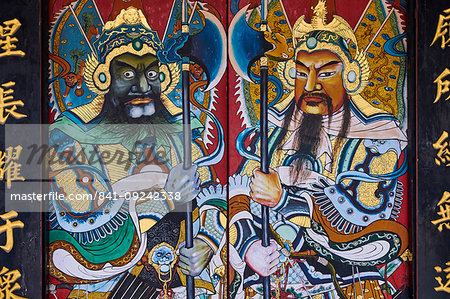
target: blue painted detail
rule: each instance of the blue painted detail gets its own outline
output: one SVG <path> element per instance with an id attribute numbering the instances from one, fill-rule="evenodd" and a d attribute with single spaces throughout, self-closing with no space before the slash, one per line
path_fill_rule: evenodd
<path id="1" fill-rule="evenodd" d="M 373 45 L 377 46 L 375 47 L 380 47 L 381 46 L 378 42 L 374 42 Z"/>
<path id="2" fill-rule="evenodd" d="M 96 241 L 100 240 L 100 236 L 98 234 L 96 230 L 92 230 L 93 236 L 94 236 L 94 240 Z"/>
<path id="3" fill-rule="evenodd" d="M 358 196 L 353 197 L 347 192 L 343 186 L 340 183 L 337 185 L 324 188 L 325 195 L 329 198 L 333 205 L 345 219 L 350 220 L 350 215 L 352 224 L 364 226 L 380 219 L 380 214 L 383 213 L 387 219 L 391 214 L 395 198 L 394 196 L 386 196 L 388 192 L 382 194 L 381 202 L 376 206 L 369 207 L 363 204 L 358 200 Z M 406 171 L 407 167 L 407 163 L 403 163 L 398 170 L 396 165 L 394 169 L 394 172 L 382 175 L 373 175 L 355 170 L 341 172 L 336 178 L 336 182 L 342 182 L 345 179 L 356 181 L 375 183 L 390 180 L 400 175 Z M 396 186 L 396 181 L 394 181 L 387 186 L 392 193 Z M 340 197 L 344 197 L 346 199 L 343 203 Z M 331 189 L 337 190 L 332 194 Z"/>
<path id="4" fill-rule="evenodd" d="M 226 45 L 223 43 L 227 43 L 222 38 L 220 29 L 213 21 L 206 17 L 203 30 L 197 34 L 189 37 L 190 46 L 188 55 L 198 59 L 206 66 L 208 77 L 208 81 L 211 82 L 217 77 L 221 75 L 221 68 L 223 63 L 222 59 Z"/>
<path id="5" fill-rule="evenodd" d="M 375 100 L 373 100 L 372 103 L 376 105 L 379 105 L 381 103 L 379 101 Z"/>
<path id="6" fill-rule="evenodd" d="M 250 160 L 260 161 L 260 157 L 254 153 L 248 151 L 246 147 L 245 146 L 245 141 L 252 133 L 256 131 L 256 128 L 247 128 L 238 135 L 236 142 L 236 148 L 238 152 L 241 156 Z"/>
<path id="7" fill-rule="evenodd" d="M 256 104 L 260 104 L 260 99 L 258 99 L 256 100 L 255 101 Z"/>
<path id="8" fill-rule="evenodd" d="M 279 23 L 282 24 L 287 24 L 286 20 L 280 20 Z"/>
<path id="9" fill-rule="evenodd" d="M 384 33 L 384 34 L 381 35 L 383 39 L 388 40 L 390 39 L 389 35 Z"/>
<path id="10" fill-rule="evenodd" d="M 400 62 L 398 61 L 393 61 L 393 64 L 396 65 L 400 65 Z"/>
<path id="11" fill-rule="evenodd" d="M 390 87 L 385 87 L 385 90 L 388 91 L 392 91 L 394 90 Z"/>
<path id="12" fill-rule="evenodd" d="M 384 81 L 383 78 L 378 77 L 377 80 L 377 81 L 382 82 Z"/>
<path id="13" fill-rule="evenodd" d="M 291 242 L 295 240 L 298 234 L 298 228 L 288 222 L 284 223 L 281 223 L 274 228 L 275 230 L 283 239 L 291 241 Z"/>
<path id="14" fill-rule="evenodd" d="M 206 109 L 201 109 L 202 112 L 212 119 L 217 129 L 217 139 L 219 142 L 219 146 L 217 146 L 215 150 L 210 154 L 206 156 L 199 158 L 193 162 L 199 167 L 213 165 L 219 163 L 219 161 L 223 159 L 222 158 L 224 154 L 224 132 L 223 128 L 221 124 L 217 118 L 213 113 Z"/>
<path id="15" fill-rule="evenodd" d="M 173 9 L 169 17 L 167 26 L 168 30 L 166 31 L 163 39 L 165 48 L 167 48 L 165 43 L 172 39 L 177 39 L 183 35 L 187 35 L 180 32 L 182 31 L 177 29 L 177 25 L 180 20 L 180 15 L 182 14 L 181 5 L 176 5 Z M 189 25 L 189 34 L 195 34 L 203 30 L 203 25 L 204 25 L 202 16 L 200 14 L 199 10 L 196 9 L 193 13 L 191 21 Z M 188 9 L 194 8 L 187 2 Z"/>
<path id="16" fill-rule="evenodd" d="M 398 57 L 402 57 L 407 55 L 407 53 L 405 52 L 400 51 L 397 49 L 397 45 L 402 39 L 406 38 L 406 33 L 404 33 L 397 36 L 387 40 L 383 47 L 387 54 Z"/>
<path id="17" fill-rule="evenodd" d="M 347 51 L 349 50 L 348 43 L 347 42 L 343 42 L 342 45 Z"/>
<path id="18" fill-rule="evenodd" d="M 370 82 L 367 84 L 370 86 L 374 86 L 374 83 Z"/>
<path id="19" fill-rule="evenodd" d="M 76 232 L 76 233 L 88 231 L 101 226 L 110 221 L 113 216 L 121 212 L 120 210 L 124 203 L 124 198 L 112 201 L 108 201 L 101 206 L 98 210 L 93 213 L 78 213 L 74 211 L 71 211 L 70 206 L 66 205 L 64 201 L 57 201 L 53 202 L 53 207 L 55 210 L 58 221 L 61 227 L 71 232 Z M 109 180 L 101 171 L 94 167 L 87 165 L 73 165 L 61 170 L 64 171 L 74 171 L 76 169 L 81 170 L 93 176 L 95 180 L 103 186 L 105 191 L 95 190 L 106 193 L 112 192 L 112 189 Z M 60 191 L 54 178 L 52 184 L 57 189 L 55 190 Z M 66 210 L 70 211 L 70 214 L 65 212 Z M 105 213 L 106 209 L 110 212 Z M 94 222 L 90 221 L 94 218 Z M 97 239 L 100 236 L 96 236 Z"/>
<path id="20" fill-rule="evenodd" d="M 336 182 L 341 182 L 346 179 L 355 179 L 366 182 L 378 182 L 391 180 L 396 179 L 402 175 L 406 172 L 408 163 L 406 157 L 407 153 L 405 150 L 405 159 L 400 167 L 394 171 L 390 173 L 381 175 L 372 175 L 365 173 L 357 171 L 348 171 L 340 173 L 336 178 Z"/>
<path id="21" fill-rule="evenodd" d="M 158 59 L 163 63 L 174 62 L 181 61 L 181 56 L 179 55 L 184 55 L 186 53 L 178 53 L 183 47 L 191 34 L 196 34 L 200 32 L 204 29 L 204 24 L 203 19 L 198 10 L 194 10 L 191 21 L 189 25 L 189 34 L 184 33 L 183 34 L 181 30 L 177 30 L 177 25 L 180 20 L 179 16 L 182 14 L 182 10 L 181 5 L 176 5 L 173 9 L 169 18 L 167 26 L 168 30 L 166 31 L 163 39 L 164 43 L 164 47 L 163 47 L 167 54 L 167 56 L 161 51 L 157 52 Z M 188 4 L 187 4 L 189 8 L 193 8 Z"/>
<path id="22" fill-rule="evenodd" d="M 91 51 L 82 34 L 77 26 L 69 26 L 69 24 L 75 24 L 75 19 L 70 10 L 66 8 L 56 22 L 50 40 L 50 52 L 54 53 L 58 53 L 58 56 L 66 60 L 70 66 L 70 70 L 73 72 L 76 66 L 70 55 L 70 51 L 76 49 L 83 53 L 80 58 L 84 61 Z M 97 95 L 89 90 L 84 80 L 81 87 L 84 92 L 83 96 L 80 97 L 75 94 L 75 88 L 71 89 L 67 97 L 63 98 L 65 89 L 61 87 L 59 96 L 64 102 L 60 105 L 56 100 L 52 105 L 61 111 L 69 108 L 71 109 L 87 103 L 94 99 Z M 84 14 L 89 14 L 93 16 L 92 25 L 101 32 L 101 21 L 95 9 L 92 5 L 92 1 L 77 1 L 73 8 L 80 21 Z M 60 66 L 52 61 L 50 64 L 52 74 L 60 73 Z M 64 86 L 62 82 L 62 78 L 57 76 L 48 79 L 50 84 L 58 80 Z M 92 43 L 97 37 L 93 35 L 90 41 Z M 60 39 L 56 41 L 56 33 L 58 32 Z M 56 90 L 52 84 L 51 86 L 56 95 Z M 69 103 L 73 104 L 70 106 L 66 105 Z M 80 41 L 84 41 L 83 45 Z"/>
<path id="23" fill-rule="evenodd" d="M 273 13 L 277 16 L 281 16 L 284 14 L 280 11 L 278 10 Z"/>
<path id="24" fill-rule="evenodd" d="M 302 154 L 293 154 L 295 155 L 290 156 L 283 162 L 283 166 L 288 166 L 296 159 L 301 158 L 309 160 L 310 163 L 314 165 L 314 171 L 318 172 L 318 168 L 315 168 L 318 166 L 315 162 L 314 158 L 310 155 Z"/>
<path id="25" fill-rule="evenodd" d="M 313 37 L 312 37 L 308 38 L 308 39 L 306 43 L 308 48 L 311 49 L 315 48 L 317 44 L 317 39 Z"/>
<path id="26" fill-rule="evenodd" d="M 260 28 L 261 24 L 260 23 L 256 23 L 255 26 L 256 28 Z"/>
<path id="27" fill-rule="evenodd" d="M 163 63 L 176 62 L 181 60 L 181 56 L 176 52 L 183 47 L 186 42 L 188 38 L 188 35 L 184 35 L 176 38 L 171 38 L 164 42 L 164 51 L 158 51 L 157 54 L 158 60 L 160 60 L 162 64 Z"/>
<path id="28" fill-rule="evenodd" d="M 250 27 L 248 25 L 245 18 L 245 14 L 243 14 L 236 22 L 233 28 L 230 28 L 229 36 L 234 58 L 239 67 L 242 72 L 250 77 L 250 74 L 248 74 L 249 65 L 253 60 L 255 58 L 260 56 L 264 54 L 265 50 L 265 46 L 266 42 L 262 33 L 258 31 L 254 30 Z"/>
<path id="29" fill-rule="evenodd" d="M 277 103 L 281 98 L 283 94 L 282 89 L 283 91 L 283 86 L 279 78 L 276 77 L 272 75 L 270 75 L 268 79 L 269 79 L 269 82 L 273 83 L 275 86 L 276 87 L 272 90 L 277 93 L 276 94 L 275 98 L 270 102 L 268 104 L 269 107 L 271 107 Z M 260 80 L 260 77 L 256 74 L 252 72 L 250 72 L 250 78 L 257 84 L 259 84 Z"/>
<path id="30" fill-rule="evenodd" d="M 354 49 L 356 49 L 356 45 L 352 44 L 351 47 Z"/>
<path id="31" fill-rule="evenodd" d="M 366 27 L 367 27 L 367 24 L 363 22 L 362 21 L 361 26 Z"/>
<path id="32" fill-rule="evenodd" d="M 374 55 L 371 53 L 367 53 L 367 56 L 371 58 L 374 58 Z"/>
<path id="33" fill-rule="evenodd" d="M 378 19 L 376 17 L 370 14 L 369 13 L 366 17 L 371 21 L 375 21 Z"/>
<path id="34" fill-rule="evenodd" d="M 230 0 L 230 9 L 233 15 L 235 15 L 239 10 L 239 6 L 240 0 Z"/>
<path id="35" fill-rule="evenodd" d="M 356 75 L 355 71 L 350 71 L 348 74 L 348 80 L 351 84 L 352 83 L 356 81 Z"/>
<path id="36" fill-rule="evenodd" d="M 396 76 L 392 75 L 388 76 L 392 79 L 396 79 Z"/>

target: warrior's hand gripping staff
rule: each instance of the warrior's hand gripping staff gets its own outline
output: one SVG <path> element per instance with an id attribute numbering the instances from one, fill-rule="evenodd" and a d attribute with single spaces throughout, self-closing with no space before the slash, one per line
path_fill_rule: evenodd
<path id="1" fill-rule="evenodd" d="M 182 99 L 183 121 L 183 147 L 184 151 L 183 168 L 187 169 L 191 168 L 192 162 L 191 134 L 190 117 L 190 102 L 189 98 L 190 90 L 190 82 L 189 65 L 190 67 L 189 57 L 182 57 Z M 188 202 L 186 205 L 185 234 L 186 249 L 193 248 L 193 229 L 192 206 L 192 202 Z M 182 10 L 182 35 L 184 36 L 189 35 L 188 13 L 187 8 L 186 1 L 183 1 Z M 195 292 L 194 277 L 189 274 L 186 278 L 186 290 L 187 298 L 191 299 L 195 298 Z"/>
<path id="2" fill-rule="evenodd" d="M 171 172 L 176 175 L 167 179 L 166 186 L 174 187 L 176 180 L 180 181 L 180 176 L 195 173 L 194 164 L 198 167 L 212 165 L 220 161 L 224 153 L 223 129 L 212 113 L 202 106 L 197 108 L 210 117 L 216 126 L 218 134 L 218 144 L 216 148 L 210 155 L 203 156 L 192 162 L 192 135 L 190 122 L 191 118 L 190 106 L 192 99 L 192 93 L 190 86 L 190 65 L 192 61 L 201 65 L 206 74 L 206 82 L 205 91 L 212 89 L 220 80 L 224 72 L 226 64 L 226 35 L 220 21 L 216 16 L 204 9 L 201 3 L 196 3 L 191 7 L 186 0 L 175 0 L 162 44 L 155 32 L 150 29 L 142 12 L 134 7 L 123 11 L 122 14 L 135 12 L 132 19 L 118 19 L 105 25 L 104 31 L 113 30 L 115 26 L 129 26 L 127 22 L 137 26 L 144 22 L 142 31 L 152 33 L 142 34 L 144 42 L 132 34 L 127 35 L 122 39 L 126 42 L 130 39 L 134 40 L 125 45 L 129 53 L 138 55 L 145 51 L 150 51 L 152 55 L 156 56 L 162 70 L 161 75 L 164 79 L 161 88 L 162 93 L 167 90 L 162 103 L 171 107 L 166 107 L 173 118 L 179 117 L 182 111 L 183 123 L 183 138 L 184 156 L 182 168 L 174 167 Z M 103 95 L 107 93 L 110 87 L 111 77 L 108 71 L 110 60 L 106 56 L 107 63 L 97 54 L 102 52 L 94 48 L 98 43 L 109 47 L 108 40 L 101 39 L 91 46 L 89 39 L 85 38 L 87 43 L 91 49 L 91 55 L 87 61 L 86 76 L 89 80 L 85 80 L 88 87 L 93 89 L 97 95 Z M 186 200 L 186 238 L 185 249 L 194 249 L 195 245 L 193 233 L 192 203 L 185 192 Z M 180 62 L 182 66 L 182 110 L 175 106 L 169 99 L 169 95 L 178 84 L 180 72 L 177 66 Z M 190 269 L 186 280 L 187 298 L 194 298 L 194 276 L 198 275 L 198 268 Z M 195 187 L 195 190 L 189 190 L 193 199 L 199 190 Z M 180 31 L 176 25 L 179 23 L 183 24 Z M 214 45 L 207 47 L 209 41 Z M 126 23 L 121 23 L 117 20 L 122 20 Z M 119 48 L 111 50 L 118 52 Z M 193 177 L 193 182 L 199 179 Z M 136 19 L 136 25 L 132 21 Z"/>
<path id="3" fill-rule="evenodd" d="M 260 12 L 261 20 L 259 24 L 259 32 L 249 25 L 246 20 L 246 12 L 249 6 L 244 7 L 235 16 L 230 26 L 230 37 L 229 41 L 230 57 L 231 63 L 238 74 L 247 81 L 259 83 L 260 87 L 260 157 L 243 149 L 238 149 L 241 154 L 243 153 L 247 158 L 260 161 L 260 171 L 265 174 L 269 174 L 268 133 L 268 114 L 269 98 L 268 89 L 269 81 L 268 62 L 269 58 L 280 60 L 280 58 L 273 55 L 275 51 L 285 48 L 282 44 L 269 43 L 267 40 L 272 34 L 267 21 L 269 0 L 261 0 Z M 265 205 L 261 205 L 262 233 L 261 239 L 263 247 L 270 247 L 269 207 Z M 263 277 L 263 298 L 267 299 L 271 298 L 270 275 Z M 259 79 L 251 70 L 252 65 L 259 60 L 260 66 L 260 70 Z M 244 130 L 241 134 L 240 139 L 244 139 L 251 133 L 255 131 L 255 127 Z M 291 58 L 288 54 L 280 55 L 285 59 Z"/>
<path id="4" fill-rule="evenodd" d="M 259 79 L 260 91 L 261 114 L 260 119 L 261 130 L 260 135 L 260 144 L 261 158 L 246 149 L 244 141 L 255 129 L 245 129 L 238 138 L 237 147 L 240 154 L 246 158 L 252 160 L 261 159 L 261 167 L 260 172 L 268 174 L 267 137 L 267 106 L 268 94 L 267 83 L 268 57 L 273 59 L 269 53 L 275 50 L 265 51 L 262 35 L 251 34 L 252 30 L 245 26 L 245 8 L 237 13 L 230 27 L 230 56 L 231 62 L 237 73 L 246 80 L 250 81 L 258 76 L 249 69 L 254 61 L 262 56 L 260 63 L 260 75 Z M 300 47 L 305 47 L 305 52 L 311 52 L 318 49 L 316 39 L 312 38 L 307 41 L 308 33 L 316 31 L 337 32 L 341 39 L 350 39 L 356 46 L 356 39 L 351 29 L 343 19 L 337 16 L 328 24 L 316 14 L 310 25 L 304 21 L 305 16 L 300 17 L 294 27 L 293 35 L 301 36 L 304 40 L 296 40 L 297 45 L 296 54 Z M 364 51 L 360 52 L 356 49 L 356 54 L 353 60 L 349 57 L 344 56 L 344 62 L 347 67 L 343 76 L 347 93 L 351 96 L 359 93 L 367 85 L 369 73 L 368 63 L 365 58 L 365 53 L 381 30 L 379 30 L 372 39 Z M 289 71 L 289 75 L 282 73 L 279 79 L 294 89 L 294 82 L 285 79 L 288 77 L 294 79 L 290 71 L 295 71 L 294 60 L 280 62 L 279 67 Z M 267 206 L 262 206 L 262 246 L 269 246 L 268 229 L 268 210 Z M 259 271 L 246 260 L 248 265 L 259 274 L 264 277 L 263 282 L 264 298 L 270 298 L 270 282 L 264 271 Z M 261 31 L 270 30 L 267 25 L 267 17 L 264 2 L 261 7 L 261 22 L 253 20 Z M 317 6 L 317 14 L 326 12 L 324 5 L 325 1 L 320 1 Z M 255 201 L 265 205 L 255 194 L 251 194 Z M 259 171 L 255 171 L 253 183 L 257 178 Z M 328 42 L 324 49 L 329 50 L 330 46 Z M 339 290 L 338 284 L 334 280 L 335 288 Z M 256 54 L 256 59 L 252 59 L 251 53 Z M 382 29 L 387 20 L 380 25 Z M 388 18 L 392 13 L 392 9 L 388 14 Z M 250 39 L 253 43 L 245 41 Z M 256 192 L 251 186 L 252 192 Z M 270 206 L 270 200 L 266 204 Z M 253 36 L 257 37 L 252 40 Z M 287 68 L 288 64 L 292 65 Z"/>
<path id="5" fill-rule="evenodd" d="M 261 171 L 267 174 L 269 173 L 268 140 L 268 59 L 265 55 L 260 58 L 260 97 L 261 102 L 260 107 L 260 122 L 261 144 Z M 262 205 L 262 245 L 267 248 L 270 244 L 269 227 L 269 207 Z M 261 11 L 261 32 L 265 33 L 267 30 L 267 9 L 268 1 L 266 0 L 261 3 L 262 8 Z M 263 277 L 263 295 L 265 299 L 270 299 L 270 276 Z"/>
<path id="6" fill-rule="evenodd" d="M 217 18 L 208 12 L 200 9 L 200 5 L 197 1 L 192 7 L 184 0 L 181 4 L 181 34 L 172 35 L 169 28 L 180 20 L 175 8 L 179 0 L 175 0 L 171 18 L 168 23 L 163 42 L 167 51 L 174 53 L 164 58 L 170 61 L 181 61 L 182 67 L 182 109 L 183 131 L 183 167 L 186 171 L 192 167 L 192 148 L 191 113 L 190 109 L 192 92 L 190 84 L 191 76 L 190 68 L 192 60 L 203 67 L 207 77 L 207 84 L 204 90 L 210 90 L 219 82 L 225 70 L 226 62 L 226 37 L 224 29 Z M 219 134 L 218 138 L 219 143 L 213 153 L 205 157 L 200 158 L 194 162 L 197 166 L 214 165 L 224 155 L 223 142 L 223 131 L 221 125 L 212 113 L 203 107 L 196 105 L 201 111 L 209 116 L 215 123 Z M 191 250 L 194 246 L 194 234 L 193 229 L 192 202 L 187 202 L 186 207 L 185 232 L 185 248 Z M 188 299 L 195 299 L 194 275 L 186 275 L 186 295 Z"/>

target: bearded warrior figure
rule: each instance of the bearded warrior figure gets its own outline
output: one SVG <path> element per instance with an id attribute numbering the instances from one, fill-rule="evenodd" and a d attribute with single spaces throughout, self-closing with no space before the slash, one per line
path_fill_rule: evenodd
<path id="1" fill-rule="evenodd" d="M 189 38 L 182 36 L 165 43 L 161 42 L 156 31 L 152 30 L 139 6 L 126 6 L 111 14 L 113 18 L 103 25 L 100 36 L 89 41 L 93 51 L 85 59 L 84 78 L 86 102 L 64 110 L 59 106 L 60 113 L 50 128 L 51 153 L 50 176 L 52 189 L 65 195 L 64 200 L 53 202 L 50 217 L 49 244 L 49 275 L 59 282 L 70 286 L 73 290 L 110 298 L 175 298 L 185 298 L 186 275 L 195 277 L 196 294 L 214 294 L 216 285 L 215 270 L 221 266 L 223 255 L 219 246 L 225 230 L 225 190 L 218 183 L 218 178 L 212 164 L 221 159 L 220 149 L 211 156 L 201 138 L 206 126 L 195 115 L 191 116 L 193 164 L 187 168 L 182 165 L 183 150 L 181 109 L 173 99 L 182 74 L 177 52 Z M 184 225 L 186 219 L 185 206 L 188 202 L 193 204 L 194 247 L 186 248 Z M 73 28 L 60 23 L 96 3 L 81 1 L 73 9 L 67 10 L 58 21 L 55 36 Z M 195 73 L 195 80 L 210 83 L 213 78 Z M 196 95 L 197 100 L 206 94 L 204 83 Z M 202 112 L 214 117 L 207 107 L 197 103 Z M 195 14 L 208 13 L 196 8 Z"/>
<path id="2" fill-rule="evenodd" d="M 319 296 L 323 298 L 351 298 L 362 295 L 366 298 L 382 298 L 386 297 L 387 282 L 377 266 L 387 264 L 395 270 L 406 259 L 408 243 L 408 231 L 397 219 L 403 197 L 403 185 L 399 179 L 406 171 L 405 149 L 407 138 L 395 116 L 371 105 L 376 99 L 365 99 L 362 94 L 369 84 L 370 67 L 365 50 L 359 48 L 356 34 L 344 19 L 327 10 L 327 1 L 319 0 L 312 7 L 311 17 L 301 16 L 290 30 L 283 18 L 282 1 L 272 1 L 269 6 L 268 26 L 280 26 L 264 35 L 272 45 L 272 49 L 263 53 L 271 60 L 268 68 L 271 76 L 269 90 L 274 90 L 269 102 L 269 130 L 268 152 L 271 160 L 268 173 L 262 172 L 257 161 L 262 137 L 252 127 L 239 134 L 236 147 L 244 158 L 230 181 L 230 259 L 236 274 L 230 284 L 235 287 L 235 295 L 244 294 L 251 296 L 262 293 L 263 278 L 271 276 L 273 297 L 284 293 L 285 298 L 302 298 Z M 246 71 L 240 68 L 240 49 L 237 44 L 232 52 L 232 64 L 242 77 L 241 86 L 251 90 L 258 73 L 259 64 L 252 62 Z M 270 246 L 264 247 L 260 238 L 262 229 L 261 205 L 270 207 Z M 240 17 L 245 14 L 237 13 L 230 32 L 231 38 L 238 38 Z M 258 20 L 259 15 L 254 11 L 246 14 L 247 21 Z M 241 108 L 245 119 L 245 109 Z"/>

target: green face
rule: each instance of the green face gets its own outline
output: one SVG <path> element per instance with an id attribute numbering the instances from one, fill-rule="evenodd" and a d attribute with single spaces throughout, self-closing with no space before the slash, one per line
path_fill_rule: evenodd
<path id="1" fill-rule="evenodd" d="M 160 100 L 161 86 L 158 60 L 155 55 L 149 54 L 138 56 L 130 53 L 126 53 L 116 57 L 112 60 L 110 65 L 111 83 L 109 97 L 114 107 L 118 109 L 117 113 L 125 113 L 127 116 L 135 119 L 144 116 L 151 116 L 156 112 L 156 108 Z"/>

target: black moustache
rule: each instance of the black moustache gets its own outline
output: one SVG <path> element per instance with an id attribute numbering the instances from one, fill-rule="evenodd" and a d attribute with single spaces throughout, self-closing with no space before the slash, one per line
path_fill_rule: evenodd
<path id="1" fill-rule="evenodd" d="M 311 97 L 309 98 L 318 98 L 323 100 L 327 102 L 327 104 L 331 104 L 332 102 L 332 101 L 331 97 L 324 93 L 303 93 L 300 97 L 298 101 L 299 105 L 305 98 Z"/>

